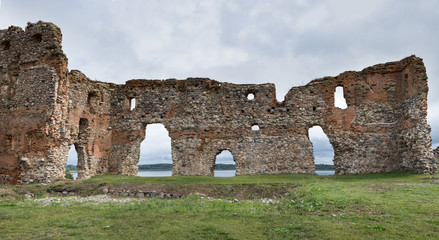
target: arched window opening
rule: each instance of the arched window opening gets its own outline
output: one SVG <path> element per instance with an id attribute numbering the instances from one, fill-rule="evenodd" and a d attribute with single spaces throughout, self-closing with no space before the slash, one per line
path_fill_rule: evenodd
<path id="1" fill-rule="evenodd" d="M 248 101 L 249 100 L 253 100 L 255 96 L 253 93 L 249 93 L 247 96 Z"/>
<path id="2" fill-rule="evenodd" d="M 173 166 L 171 150 L 171 139 L 166 129 L 163 124 L 148 124 L 146 128 L 145 137 L 140 146 L 139 169 L 138 176 L 152 177 L 153 176 L 172 176 L 172 166 Z"/>
<path id="3" fill-rule="evenodd" d="M 344 97 L 344 88 L 341 86 L 337 86 L 339 87 L 336 87 L 334 95 L 334 106 L 342 109 L 346 109 L 347 107 L 346 99 Z"/>
<path id="4" fill-rule="evenodd" d="M 253 131 L 259 131 L 260 129 L 259 125 L 255 124 L 254 125 L 253 124 L 251 128 L 252 130 Z"/>
<path id="5" fill-rule="evenodd" d="M 334 151 L 332 146 L 329 141 L 328 137 L 320 126 L 315 126 L 308 129 L 309 138 L 312 143 L 313 147 L 314 160 L 316 167 L 316 173 L 319 175 L 334 175 L 334 165 L 333 161 L 334 157 Z"/>
<path id="6" fill-rule="evenodd" d="M 131 112 L 134 108 L 135 110 L 136 104 L 136 98 L 131 98 L 130 101 L 130 110 Z"/>
<path id="7" fill-rule="evenodd" d="M 216 157 L 215 162 L 214 173 L 214 177 L 232 177 L 236 175 L 236 165 L 234 161 L 233 156 L 231 152 L 227 150 L 222 150 Z"/>
<path id="8" fill-rule="evenodd" d="M 72 143 L 68 152 L 67 162 L 65 168 L 65 175 L 66 179 L 73 179 L 73 180 L 77 179 L 78 171 L 78 167 L 77 169 L 78 163 L 78 155 L 75 147 Z"/>

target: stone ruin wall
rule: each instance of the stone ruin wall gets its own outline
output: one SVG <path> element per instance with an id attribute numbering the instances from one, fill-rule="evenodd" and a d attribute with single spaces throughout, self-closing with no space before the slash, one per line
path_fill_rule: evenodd
<path id="1" fill-rule="evenodd" d="M 437 147 L 437 148 L 433 150 L 434 157 L 436 160 L 436 164 L 439 159 L 439 147 Z"/>
<path id="2" fill-rule="evenodd" d="M 29 24 L 24 32 L 22 28 L 12 26 L 6 30 L 0 30 L 0 184 L 29 182 L 30 180 L 42 182 L 63 176 L 62 147 L 62 143 L 69 140 L 64 131 L 67 125 L 67 106 L 68 96 L 67 59 L 61 48 L 61 32 L 56 26 L 50 23 L 41 23 L 37 24 Z"/>
<path id="3" fill-rule="evenodd" d="M 13 184 L 39 182 L 47 182 L 64 177 L 65 167 L 70 146 L 74 146 L 78 154 L 78 178 L 87 178 L 96 174 L 111 173 L 136 175 L 141 143 L 144 139 L 146 126 L 153 123 L 163 123 L 171 138 L 173 169 L 173 175 L 213 175 L 216 155 L 223 150 L 229 150 L 236 161 L 236 174 L 312 173 L 314 169 L 313 147 L 308 136 L 308 129 L 314 126 L 321 126 L 334 149 L 334 166 L 337 174 L 406 171 L 429 174 L 437 172 L 436 159 L 431 148 L 430 128 L 426 121 L 428 89 L 426 71 L 421 58 L 412 56 L 397 62 L 376 65 L 359 72 L 345 72 L 336 77 L 317 79 L 304 86 L 294 87 L 288 92 L 283 102 L 276 101 L 274 84 L 231 84 L 200 78 L 157 80 L 132 80 L 123 85 L 93 81 L 77 70 L 68 71 L 66 57 L 61 48 L 61 31 L 52 23 L 39 22 L 27 25 L 26 30 L 14 26 L 0 32 L 0 184 Z M 334 106 L 334 93 L 337 86 L 342 86 L 348 107 L 342 110 Z M 131 110 L 132 98 L 136 101 L 135 109 Z M 259 131 L 252 130 L 252 125 L 259 125 Z M 253 94 L 255 99 L 248 99 L 249 94 Z"/>

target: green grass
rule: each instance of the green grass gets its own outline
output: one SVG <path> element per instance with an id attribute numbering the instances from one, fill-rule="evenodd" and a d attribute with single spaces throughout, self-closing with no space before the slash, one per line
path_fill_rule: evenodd
<path id="1" fill-rule="evenodd" d="M 207 176 L 183 176 L 161 177 L 142 177 L 134 176 L 116 175 L 108 174 L 96 176 L 84 182 L 102 183 L 115 184 L 127 182 L 132 183 L 152 183 L 175 184 L 250 184 L 285 183 L 309 183 L 325 181 L 327 180 L 333 182 L 377 182 L 384 181 L 401 182 L 408 181 L 425 182 L 426 175 L 399 173 L 379 173 L 377 174 L 365 174 L 343 175 L 329 175 L 293 174 L 279 174 L 243 175 L 232 177 L 226 177 L 222 178 Z"/>
<path id="2" fill-rule="evenodd" d="M 241 201 L 237 203 L 220 200 L 208 200 L 199 196 L 191 196 L 181 199 L 164 200 L 158 199 L 147 199 L 138 203 L 86 205 L 77 203 L 71 206 L 53 205 L 44 207 L 27 200 L 8 200 L 7 196 L 0 198 L 0 239 L 439 239 L 439 183 L 428 179 L 432 176 L 400 173 L 387 173 L 385 174 L 350 175 L 343 176 L 289 175 L 259 175 L 224 178 L 184 176 L 151 178 L 109 175 L 97 176 L 85 181 L 90 183 L 114 185 L 125 183 L 154 183 L 180 185 L 187 184 L 229 185 L 234 184 L 294 184 L 299 187 L 292 189 L 289 195 L 270 205 L 257 201 Z M 24 193 L 34 187 L 44 193 L 40 185 L 13 187 Z"/>

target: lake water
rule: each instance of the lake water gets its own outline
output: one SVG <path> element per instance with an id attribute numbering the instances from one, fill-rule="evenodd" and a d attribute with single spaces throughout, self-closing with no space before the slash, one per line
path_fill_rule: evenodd
<path id="1" fill-rule="evenodd" d="M 335 170 L 319 170 L 314 172 L 318 175 L 333 175 L 335 174 Z"/>
<path id="2" fill-rule="evenodd" d="M 161 177 L 172 176 L 172 171 L 139 171 L 137 176 L 146 177 Z M 231 177 L 235 176 L 235 170 L 216 170 L 214 171 L 215 175 L 214 177 Z M 317 176 L 318 175 L 332 175 L 334 174 L 334 170 L 324 170 L 320 171 L 316 171 Z M 73 176 L 76 180 L 77 174 L 77 173 L 72 173 Z"/>

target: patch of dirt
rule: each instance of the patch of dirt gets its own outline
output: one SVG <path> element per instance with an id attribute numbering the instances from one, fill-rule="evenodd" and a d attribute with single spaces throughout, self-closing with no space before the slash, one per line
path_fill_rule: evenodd
<path id="1" fill-rule="evenodd" d="M 328 208 L 324 211 L 322 211 L 328 215 L 336 216 L 339 215 L 347 215 L 368 216 L 392 216 L 391 214 L 384 212 L 380 205 L 371 206 L 363 203 L 355 203 L 357 204 L 353 204 L 343 205 L 343 209 L 339 209 L 339 208 L 336 204 L 328 205 Z"/>
<path id="2" fill-rule="evenodd" d="M 390 186 L 386 185 L 374 184 L 370 184 L 368 188 L 371 190 L 382 192 L 392 191 L 391 190 L 393 189 Z"/>
<path id="3" fill-rule="evenodd" d="M 151 191 L 173 193 L 183 196 L 195 193 L 201 193 L 214 198 L 226 198 L 249 199 L 271 198 L 274 196 L 281 197 L 298 186 L 294 184 L 241 184 L 219 185 L 189 184 L 177 185 L 155 184 L 148 184 L 146 185 L 140 186 L 142 191 Z M 120 190 L 132 187 L 128 184 L 125 184 L 115 187 L 118 190 Z"/>
<path id="4" fill-rule="evenodd" d="M 12 194 L 15 192 L 10 188 L 0 188 L 0 195 L 8 194 Z"/>
<path id="5" fill-rule="evenodd" d="M 432 182 L 439 182 L 439 177 L 428 177 L 430 178 L 425 178 L 422 180 L 426 180 Z"/>
<path id="6" fill-rule="evenodd" d="M 0 188 L 0 198 L 11 198 L 15 199 L 17 197 L 17 193 L 15 193 L 15 191 L 11 188 Z"/>
<path id="7" fill-rule="evenodd" d="M 297 184 L 226 184 L 211 185 L 201 184 L 164 184 L 124 183 L 110 186 L 106 184 L 83 183 L 81 184 L 60 184 L 51 186 L 51 190 L 54 192 L 64 192 L 62 191 L 72 192 L 76 195 L 80 195 L 85 196 L 106 193 L 120 195 L 124 192 L 136 193 L 141 192 L 145 193 L 150 192 L 161 193 L 179 196 L 185 196 L 197 193 L 202 194 L 214 198 L 234 198 L 242 200 L 247 199 L 273 198 L 274 195 L 277 198 L 282 197 L 291 190 L 297 187 Z"/>
<path id="8" fill-rule="evenodd" d="M 430 183 L 414 182 L 399 182 L 395 183 L 392 184 L 396 185 L 433 185 Z"/>

